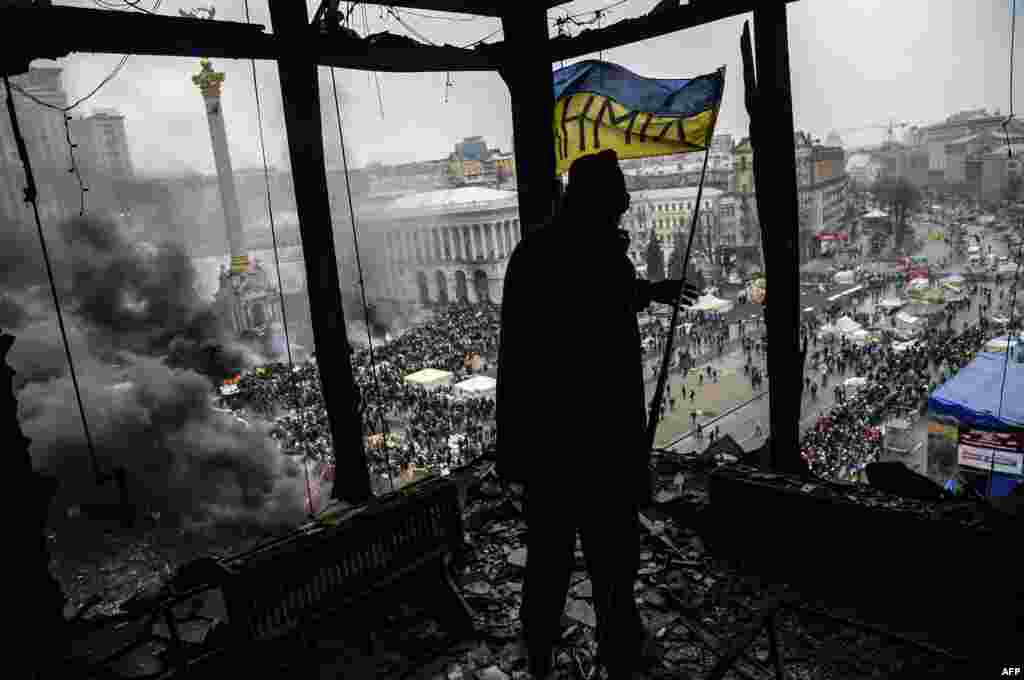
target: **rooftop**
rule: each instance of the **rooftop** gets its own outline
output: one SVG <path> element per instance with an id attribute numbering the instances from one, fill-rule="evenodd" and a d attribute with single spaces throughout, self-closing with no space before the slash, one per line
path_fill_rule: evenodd
<path id="1" fill-rule="evenodd" d="M 391 200 L 380 203 L 370 212 L 382 211 L 390 215 L 409 216 L 467 211 L 478 209 L 496 209 L 518 206 L 518 196 L 516 192 L 480 186 L 466 186 L 455 188 L 405 194 Z"/>
<path id="2" fill-rule="evenodd" d="M 642 190 L 630 192 L 634 200 L 695 200 L 699 189 L 698 187 L 672 187 L 674 188 Z M 702 198 L 707 199 L 712 199 L 720 197 L 724 192 L 715 188 L 704 186 Z"/>

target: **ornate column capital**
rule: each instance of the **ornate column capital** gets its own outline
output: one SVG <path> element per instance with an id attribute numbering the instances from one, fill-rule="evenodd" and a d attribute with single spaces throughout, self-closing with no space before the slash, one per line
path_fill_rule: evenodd
<path id="1" fill-rule="evenodd" d="M 193 76 L 192 80 L 195 85 L 199 87 L 203 97 L 208 98 L 217 97 L 221 97 L 222 84 L 225 78 L 225 73 L 214 71 L 210 60 L 205 58 L 200 60 L 201 69 L 199 73 Z"/>

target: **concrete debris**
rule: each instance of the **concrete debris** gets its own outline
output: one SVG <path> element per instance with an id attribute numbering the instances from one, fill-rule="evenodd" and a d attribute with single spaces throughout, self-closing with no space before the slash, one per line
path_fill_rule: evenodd
<path id="1" fill-rule="evenodd" d="M 460 642 L 448 640 L 448 633 L 431 618 L 431 612 L 399 603 L 376 638 L 374 658 L 366 662 L 373 671 L 355 672 L 340 659 L 321 662 L 321 677 L 413 677 L 434 680 L 530 680 L 527 652 L 523 645 L 520 614 L 523 598 L 523 571 L 527 558 L 525 523 L 508 499 L 481 494 L 472 497 L 466 508 L 467 550 L 457 583 L 475 611 L 476 639 Z M 672 488 L 678 470 L 662 476 L 662 488 L 676 494 L 670 516 L 653 507 L 640 515 L 642 544 L 634 593 L 646 629 L 664 650 L 646 678 L 703 677 L 725 648 L 739 636 L 769 587 L 718 562 L 700 537 L 699 516 L 708 503 L 700 475 L 687 473 L 682 495 Z M 842 677 L 843 666 L 831 665 L 824 650 L 842 649 L 844 658 L 859 658 L 866 667 L 885 657 L 868 644 L 876 638 L 847 627 L 787 611 L 779 616 L 778 625 L 788 678 Z M 593 584 L 581 559 L 573 570 L 555 657 L 555 680 L 591 675 L 593 680 L 604 677 L 600 670 L 593 672 L 597 651 Z M 764 634 L 738 660 L 732 677 L 763 680 L 775 677 L 765 653 Z M 911 648 L 903 648 L 880 673 L 880 678 L 895 675 L 902 660 L 921 657 Z M 677 510 L 696 520 L 682 527 L 675 518 Z M 321 650 L 331 647 L 326 640 L 316 645 Z"/>
<path id="2" fill-rule="evenodd" d="M 508 556 L 508 563 L 521 568 L 526 568 L 527 549 L 525 547 L 521 547 L 512 551 Z"/>
<path id="3" fill-rule="evenodd" d="M 465 586 L 465 589 L 470 593 L 474 595 L 486 595 L 490 593 L 492 589 L 489 583 L 478 581 Z"/>
<path id="4" fill-rule="evenodd" d="M 496 666 L 492 665 L 478 672 L 476 676 L 478 680 L 508 680 L 510 676 Z"/>
<path id="5" fill-rule="evenodd" d="M 565 615 L 571 619 L 578 622 L 591 627 L 596 627 L 596 613 L 592 605 L 584 600 L 568 598 L 565 610 Z"/>
<path id="6" fill-rule="evenodd" d="M 592 583 L 588 578 L 575 585 L 572 590 L 573 594 L 577 597 L 584 598 L 592 598 Z"/>

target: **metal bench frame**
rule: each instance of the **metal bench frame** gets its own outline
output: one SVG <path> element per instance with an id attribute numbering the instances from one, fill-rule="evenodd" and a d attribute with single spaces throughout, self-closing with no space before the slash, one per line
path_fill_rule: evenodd
<path id="1" fill-rule="evenodd" d="M 433 590 L 444 623 L 453 634 L 466 635 L 473 633 L 473 612 L 454 583 L 452 569 L 463 553 L 464 537 L 458 487 L 452 480 L 429 478 L 372 501 L 363 510 L 332 527 L 321 524 L 308 525 L 287 538 L 222 561 L 230 576 L 223 585 L 233 646 L 291 638 L 297 632 L 304 636 L 313 624 L 323 623 L 416 575 L 439 580 L 440 590 Z"/>

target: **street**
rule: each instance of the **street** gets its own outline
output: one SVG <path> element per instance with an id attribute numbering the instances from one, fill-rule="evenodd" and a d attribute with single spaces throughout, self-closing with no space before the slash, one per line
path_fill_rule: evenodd
<path id="1" fill-rule="evenodd" d="M 701 370 L 708 363 L 719 372 L 719 383 L 712 383 L 705 378 L 703 386 L 698 386 L 692 372 L 686 386 L 695 391 L 695 402 L 678 400 L 683 378 L 674 372 L 669 381 L 671 394 L 677 395 L 677 412 L 667 412 L 659 427 L 656 446 L 681 453 L 690 453 L 703 449 L 708 443 L 707 431 L 709 427 L 718 427 L 720 435 L 730 434 L 746 451 L 763 445 L 770 431 L 770 402 L 767 378 L 757 393 L 752 389 L 749 378 L 743 374 L 744 355 L 735 349 L 722 356 L 698 363 Z M 835 404 L 832 387 L 853 374 L 831 376 L 825 387 L 821 387 L 821 373 L 809 359 L 804 374 L 819 383 L 817 398 L 813 401 L 808 393 L 804 395 L 800 429 L 801 435 Z M 914 233 L 925 244 L 919 254 L 925 255 L 933 265 L 952 255 L 952 248 L 943 241 L 929 240 L 928 233 L 946 226 L 935 221 L 913 222 Z M 912 432 L 914 450 L 908 463 L 915 465 L 924 463 L 927 446 L 926 420 L 922 418 L 915 423 Z M 979 319 L 980 296 L 974 296 L 968 307 L 954 313 L 954 329 L 961 329 L 967 324 L 976 324 Z M 987 232 L 982 239 L 982 249 L 987 253 L 989 245 L 997 256 L 1008 255 L 1007 243 Z M 998 286 L 993 282 L 984 285 L 993 289 L 992 312 L 1000 306 L 999 293 L 1004 291 L 1008 301 L 1012 282 L 1004 281 Z M 870 299 L 847 311 L 874 314 L 875 303 Z M 698 441 L 692 426 L 691 411 L 697 411 L 697 421 L 705 432 L 704 440 Z M 906 297 L 902 286 L 893 285 L 888 287 L 882 297 Z M 939 274 L 963 271 L 963 262 L 955 262 Z M 654 381 L 648 381 L 648 399 L 654 388 Z M 763 361 L 755 357 L 753 365 L 763 366 Z M 808 353 L 812 354 L 817 347 L 812 343 Z"/>

